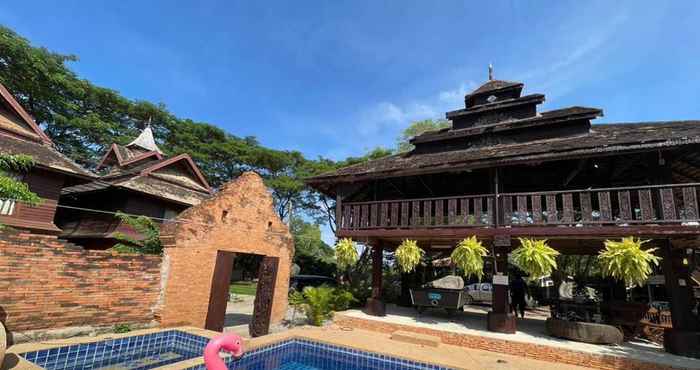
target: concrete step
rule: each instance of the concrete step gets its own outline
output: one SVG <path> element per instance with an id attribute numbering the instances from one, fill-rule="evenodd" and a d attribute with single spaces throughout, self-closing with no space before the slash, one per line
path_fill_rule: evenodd
<path id="1" fill-rule="evenodd" d="M 434 336 L 423 334 L 405 331 L 396 331 L 391 334 L 391 339 L 401 342 L 414 344 L 432 347 L 437 347 L 441 344 L 441 340 L 438 336 Z"/>

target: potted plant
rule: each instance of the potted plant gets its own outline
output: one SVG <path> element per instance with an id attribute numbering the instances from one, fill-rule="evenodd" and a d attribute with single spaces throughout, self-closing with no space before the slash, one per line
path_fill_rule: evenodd
<path id="1" fill-rule="evenodd" d="M 408 273 L 414 271 L 416 267 L 420 262 L 421 258 L 424 253 L 424 251 L 418 247 L 417 242 L 418 241 L 406 239 L 399 245 L 395 252 L 395 257 L 400 270 L 404 273 Z"/>
<path id="2" fill-rule="evenodd" d="M 471 236 L 460 241 L 457 246 L 451 254 L 451 260 L 455 266 L 463 270 L 465 276 L 468 277 L 472 275 L 476 275 L 480 281 L 483 276 L 483 268 L 484 264 L 483 257 L 488 255 L 488 251 L 476 237 L 477 236 Z"/>
<path id="3" fill-rule="evenodd" d="M 548 245 L 546 239 L 541 239 L 519 238 L 520 246 L 511 253 L 512 260 L 515 265 L 529 275 L 530 279 L 537 279 L 543 277 L 549 276 L 557 266 L 556 257 L 560 253 Z"/>
<path id="4" fill-rule="evenodd" d="M 657 248 L 642 249 L 642 245 L 647 242 L 630 236 L 623 238 L 619 241 L 606 240 L 604 243 L 604 249 L 599 252 L 598 258 L 603 276 L 608 276 L 618 280 L 622 280 L 628 285 L 643 286 L 653 271 L 653 265 L 659 265 L 660 258 L 652 254 Z"/>
<path id="5" fill-rule="evenodd" d="M 345 270 L 352 266 L 356 263 L 358 258 L 358 254 L 355 243 L 352 239 L 348 238 L 344 238 L 339 240 L 336 244 L 335 248 L 336 262 L 340 270 Z"/>

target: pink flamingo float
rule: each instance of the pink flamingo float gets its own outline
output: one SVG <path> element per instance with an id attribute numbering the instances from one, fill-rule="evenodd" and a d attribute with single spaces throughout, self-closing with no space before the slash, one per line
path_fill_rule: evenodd
<path id="1" fill-rule="evenodd" d="M 225 363 L 218 354 L 222 350 L 229 352 L 236 358 L 242 356 L 244 351 L 241 337 L 234 334 L 223 334 L 211 339 L 205 348 L 204 353 L 204 359 L 207 370 L 226 370 L 228 369 Z"/>

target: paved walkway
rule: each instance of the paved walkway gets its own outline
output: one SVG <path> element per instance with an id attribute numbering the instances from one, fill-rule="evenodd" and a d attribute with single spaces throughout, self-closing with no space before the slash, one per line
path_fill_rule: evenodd
<path id="1" fill-rule="evenodd" d="M 360 310 L 352 310 L 344 311 L 342 315 L 370 320 L 375 320 L 390 323 L 421 327 L 431 329 L 512 341 L 517 342 L 532 343 L 582 352 L 603 355 L 620 356 L 682 368 L 700 369 L 700 360 L 665 353 L 662 347 L 652 343 L 642 342 L 628 342 L 621 346 L 613 345 L 599 345 L 577 342 L 551 337 L 545 332 L 544 317 L 541 313 L 527 313 L 525 319 L 517 319 L 517 334 L 506 334 L 490 332 L 486 327 L 485 307 L 473 306 L 450 318 L 441 310 L 429 310 L 420 316 L 413 308 L 399 307 L 392 305 L 387 305 L 387 316 L 380 317 L 368 315 Z"/>
<path id="2" fill-rule="evenodd" d="M 227 305 L 223 332 L 233 332 L 245 338 L 250 338 L 248 327 L 252 319 L 255 296 L 249 295 L 234 295 Z"/>

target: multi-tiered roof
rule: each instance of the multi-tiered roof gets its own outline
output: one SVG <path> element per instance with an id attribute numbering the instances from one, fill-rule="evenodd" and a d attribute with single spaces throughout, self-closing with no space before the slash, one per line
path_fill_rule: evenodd
<path id="1" fill-rule="evenodd" d="M 104 190 L 114 187 L 142 193 L 180 204 L 189 206 L 197 204 L 211 194 L 213 191 L 197 166 L 188 154 L 182 154 L 171 157 L 166 157 L 155 142 L 150 124 L 143 129 L 137 138 L 127 145 L 113 144 L 98 165 L 97 169 L 105 172 L 98 180 L 91 183 L 62 189 L 62 195 L 75 195 Z"/>
<path id="2" fill-rule="evenodd" d="M 591 124 L 591 120 L 603 115 L 602 109 L 577 106 L 548 111 L 538 112 L 537 106 L 546 100 L 543 94 L 522 95 L 524 83 L 495 80 L 490 80 L 465 96 L 465 108 L 445 113 L 452 122 L 451 127 L 436 131 L 427 132 L 413 138 L 410 142 L 416 147 L 411 151 L 350 166 L 309 179 L 310 184 L 324 191 L 331 191 L 331 184 L 366 180 L 481 168 L 603 155 L 607 153 L 623 153 L 683 146 L 700 143 L 700 121 L 640 122 L 635 123 Z"/>

